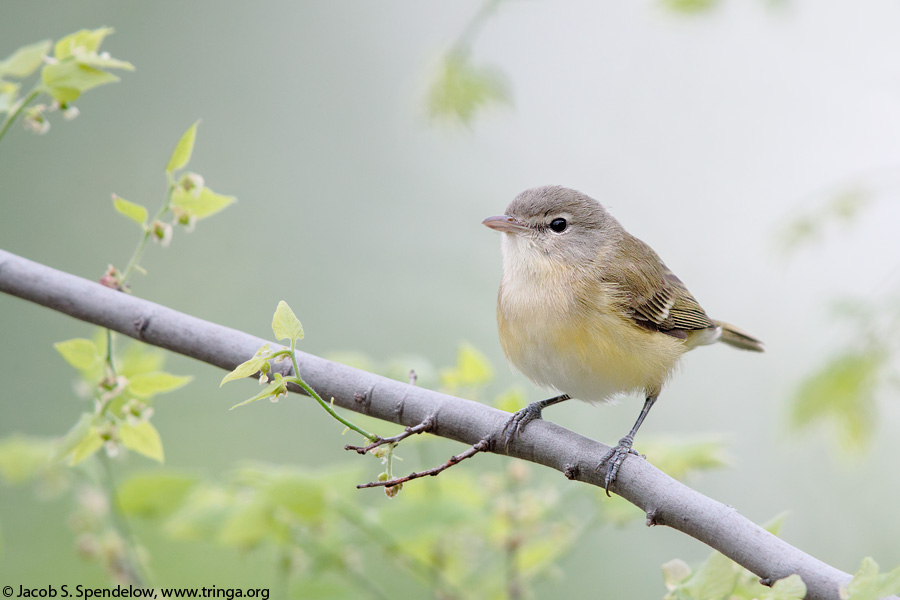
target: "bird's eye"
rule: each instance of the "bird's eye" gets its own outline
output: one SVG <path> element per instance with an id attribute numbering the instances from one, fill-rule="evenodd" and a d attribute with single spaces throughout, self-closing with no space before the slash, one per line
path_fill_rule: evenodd
<path id="1" fill-rule="evenodd" d="M 550 222 L 549 226 L 553 231 L 557 233 L 561 233 L 566 230 L 567 226 L 567 221 L 563 218 L 555 218 Z"/>

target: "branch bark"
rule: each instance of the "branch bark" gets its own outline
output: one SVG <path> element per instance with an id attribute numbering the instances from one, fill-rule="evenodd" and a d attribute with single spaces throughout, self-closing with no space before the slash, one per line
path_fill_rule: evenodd
<path id="1" fill-rule="evenodd" d="M 401 425 L 414 426 L 430 418 L 432 434 L 473 445 L 484 439 L 492 440 L 490 451 L 534 462 L 558 470 L 568 478 L 603 487 L 605 471 L 594 471 L 599 457 L 605 454 L 609 447 L 544 420 L 535 421 L 507 448 L 493 439 L 506 422 L 510 414 L 485 405 L 399 382 L 297 351 L 298 363 L 304 379 L 326 399 L 332 398 L 337 406 Z M 93 324 L 114 330 L 133 338 L 229 370 L 250 357 L 267 340 L 191 316 L 0 250 L 0 290 Z M 726 555 L 761 578 L 774 581 L 795 573 L 804 579 L 810 600 L 839 600 L 839 586 L 849 581 L 851 576 L 807 554 L 741 516 L 736 509 L 705 496 L 670 477 L 643 460 L 627 460 L 610 489 L 646 512 L 648 525 L 665 525 L 683 532 Z"/>

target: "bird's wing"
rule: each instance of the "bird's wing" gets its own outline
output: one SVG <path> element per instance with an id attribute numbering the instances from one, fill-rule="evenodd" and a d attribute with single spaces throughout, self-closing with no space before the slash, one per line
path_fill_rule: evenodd
<path id="1" fill-rule="evenodd" d="M 623 310 L 637 325 L 683 339 L 687 336 L 686 331 L 711 328 L 716 326 L 678 277 L 670 271 L 651 248 L 641 241 L 628 235 L 619 246 L 618 255 L 606 271 L 607 280 L 615 283 L 622 292 Z"/>

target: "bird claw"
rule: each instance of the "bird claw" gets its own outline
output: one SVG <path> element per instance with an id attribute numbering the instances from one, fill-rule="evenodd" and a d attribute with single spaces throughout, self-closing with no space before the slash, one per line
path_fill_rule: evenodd
<path id="1" fill-rule="evenodd" d="M 619 440 L 618 445 L 608 450 L 604 456 L 600 460 L 596 470 L 599 470 L 603 465 L 609 463 L 604 481 L 604 486 L 607 496 L 610 496 L 609 487 L 616 479 L 621 466 L 625 459 L 630 455 L 635 455 L 644 457 L 632 448 L 633 440 L 632 436 L 627 436 Z"/>
<path id="2" fill-rule="evenodd" d="M 542 418 L 542 408 L 539 402 L 535 402 L 530 404 L 514 413 L 506 423 L 501 431 L 502 440 L 504 444 L 504 448 L 508 450 L 510 443 L 519 437 L 520 433 L 529 422 Z"/>

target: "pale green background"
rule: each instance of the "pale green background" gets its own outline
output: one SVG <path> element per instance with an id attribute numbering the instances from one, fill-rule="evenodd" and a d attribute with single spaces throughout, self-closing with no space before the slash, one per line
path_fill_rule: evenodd
<path id="1" fill-rule="evenodd" d="M 870 453 L 857 462 L 838 458 L 828 429 L 799 437 L 785 429 L 786 399 L 798 380 L 848 340 L 826 311 L 829 299 L 851 295 L 878 299 L 897 286 L 900 155 L 900 7 L 894 2 L 791 1 L 774 10 L 766 2 L 734 1 L 706 16 L 676 17 L 653 2 L 509 2 L 488 22 L 473 49 L 473 60 L 505 70 L 515 98 L 512 110 L 491 110 L 466 129 L 429 125 L 422 100 L 439 58 L 478 7 L 479 2 L 135 2 L 4 1 L 0 13 L 0 56 L 24 44 L 87 27 L 116 27 L 103 49 L 138 66 L 123 82 L 87 93 L 73 123 L 55 118 L 50 134 L 37 138 L 17 125 L 0 146 L 0 247 L 90 279 L 127 260 L 138 230 L 112 212 L 110 193 L 156 207 L 165 186 L 163 167 L 178 136 L 195 119 L 203 117 L 192 165 L 215 191 L 237 195 L 239 203 L 162 250 L 151 246 L 144 262 L 151 274 L 134 279 L 135 294 L 197 316 L 265 336 L 276 301 L 287 299 L 305 323 L 303 349 L 318 354 L 353 348 L 379 357 L 412 352 L 447 365 L 463 340 L 483 349 L 497 367 L 498 388 L 518 381 L 535 401 L 543 393 L 506 368 L 495 334 L 494 302 L 500 267 L 497 235 L 479 225 L 527 187 L 554 182 L 578 188 L 602 200 L 630 231 L 653 245 L 712 315 L 739 324 L 766 341 L 767 353 L 758 357 L 715 346 L 691 354 L 642 429 L 642 434 L 725 434 L 734 467 L 691 480 L 696 488 L 761 522 L 788 508 L 787 540 L 849 572 L 868 554 L 888 568 L 900 564 L 900 525 L 893 509 L 900 491 L 896 463 L 900 414 L 896 396 L 882 398 L 879 425 Z M 301 398 L 228 413 L 227 408 L 255 390 L 249 383 L 217 390 L 221 371 L 174 356 L 169 370 L 197 375 L 192 386 L 158 400 L 155 421 L 164 438 L 169 465 L 216 475 L 243 458 L 312 465 L 359 460 L 344 453 L 340 427 Z M 91 334 L 89 326 L 3 295 L 0 300 L 1 433 L 60 434 L 83 409 L 71 391 L 73 374 L 51 347 L 58 340 Z M 604 597 L 659 598 L 664 592 L 658 565 L 677 556 L 696 563 L 709 549 L 674 531 L 638 526 L 600 529 L 560 565 L 564 576 L 537 588 L 538 598 L 604 590 Z M 64 502 L 36 503 L 27 488 L 0 488 L 0 584 L 105 581 L 99 568 L 74 558 Z M 778 224 L 853 184 L 869 190 L 876 202 L 856 226 L 787 260 L 773 249 Z M 224 567 L 218 584 L 265 585 L 268 560 L 169 542 L 153 548 L 155 569 L 177 586 L 198 570 Z M 564 405 L 547 418 L 610 443 L 633 423 L 640 402 L 630 398 L 615 406 Z M 436 448 L 436 456 L 462 449 L 450 444 Z M 131 457 L 130 468 L 150 468 L 144 459 Z M 572 486 L 548 471 L 548 481 Z"/>

